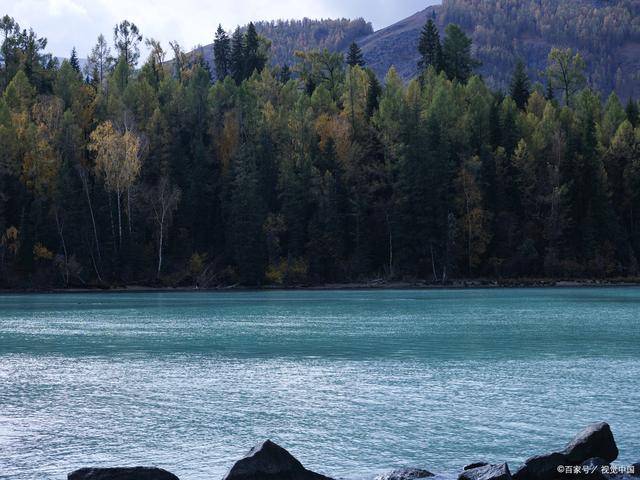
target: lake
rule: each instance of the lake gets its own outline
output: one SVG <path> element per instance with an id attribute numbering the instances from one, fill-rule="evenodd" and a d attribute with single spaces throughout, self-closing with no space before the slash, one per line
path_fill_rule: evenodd
<path id="1" fill-rule="evenodd" d="M 437 472 L 454 472 L 473 460 L 509 461 L 513 471 L 528 456 L 561 447 L 584 426 L 594 421 L 609 421 L 620 449 L 620 464 L 640 461 L 640 388 L 640 288 L 489 289 L 464 290 L 204 292 L 23 294 L 0 294 L 0 477 L 12 479 L 65 479 L 68 472 L 83 466 L 158 465 L 186 480 L 216 480 L 254 444 L 267 437 L 283 445 L 310 469 L 351 479 L 369 478 L 393 467 L 414 466 Z"/>

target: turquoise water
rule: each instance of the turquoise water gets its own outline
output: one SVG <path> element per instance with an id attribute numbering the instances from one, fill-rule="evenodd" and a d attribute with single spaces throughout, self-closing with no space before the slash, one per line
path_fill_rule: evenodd
<path id="1" fill-rule="evenodd" d="M 185 480 L 216 480 L 251 446 L 267 436 L 286 447 L 309 468 L 345 478 L 368 478 L 393 467 L 414 466 L 449 473 L 474 460 L 509 461 L 513 468 L 527 456 L 563 446 L 573 433 L 592 421 L 609 421 L 619 444 L 622 464 L 640 460 L 640 388 L 640 288 L 579 289 L 391 291 L 287 291 L 275 292 L 0 295 L 0 477 L 21 480 L 66 478 L 66 473 L 81 466 L 150 464 L 164 467 Z"/>

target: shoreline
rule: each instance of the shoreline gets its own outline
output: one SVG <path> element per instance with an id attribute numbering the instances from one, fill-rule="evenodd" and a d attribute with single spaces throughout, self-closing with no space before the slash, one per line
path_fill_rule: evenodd
<path id="1" fill-rule="evenodd" d="M 578 288 L 621 288 L 640 287 L 640 279 L 632 278 L 627 281 L 623 279 L 607 280 L 567 280 L 545 279 L 493 280 L 492 279 L 458 280 L 443 284 L 420 282 L 381 281 L 315 284 L 250 286 L 234 285 L 226 285 L 202 288 L 191 286 L 156 286 L 136 284 L 122 286 L 104 287 L 100 286 L 59 288 L 0 288 L 0 294 L 35 294 L 78 293 L 142 293 L 165 292 L 257 292 L 280 291 L 324 291 L 405 290 L 475 290 L 498 289 Z"/>
<path id="2" fill-rule="evenodd" d="M 612 463 L 619 458 L 619 450 L 609 424 L 605 422 L 597 422 L 587 426 L 578 433 L 561 449 L 528 457 L 518 468 L 514 465 L 510 468 L 507 462 L 493 463 L 483 460 L 465 465 L 457 475 L 435 474 L 422 467 L 399 468 L 375 475 L 375 480 L 414 480 L 423 479 L 492 480 L 630 480 L 639 474 L 640 463 L 619 466 Z M 333 480 L 343 477 L 334 477 L 308 469 L 285 448 L 267 439 L 253 446 L 246 455 L 235 462 L 222 480 Z M 116 467 L 106 468 L 84 467 L 69 473 L 68 480 L 136 480 L 144 479 L 169 480 L 180 480 L 172 473 L 159 467 Z"/>

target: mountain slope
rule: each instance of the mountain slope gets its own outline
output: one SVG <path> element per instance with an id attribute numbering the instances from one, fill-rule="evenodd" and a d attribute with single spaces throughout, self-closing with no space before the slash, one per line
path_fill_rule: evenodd
<path id="1" fill-rule="evenodd" d="M 417 47 L 420 31 L 427 20 L 438 10 L 439 6 L 431 6 L 426 9 L 385 28 L 377 31 L 372 34 L 357 40 L 363 52 L 366 63 L 371 68 L 382 78 L 391 66 L 395 68 L 406 81 L 417 74 L 416 68 L 419 58 Z"/>
<path id="2" fill-rule="evenodd" d="M 492 87 L 506 88 L 518 57 L 524 60 L 532 79 L 541 80 L 541 73 L 545 68 L 548 54 L 552 47 L 568 47 L 580 52 L 586 60 L 589 84 L 607 94 L 614 89 L 623 99 L 640 96 L 640 0 L 487 0 L 443 0 L 442 5 L 432 6 L 383 29 L 373 32 L 370 23 L 360 19 L 282 21 L 256 23 L 257 32 L 272 40 L 272 61 L 274 65 L 295 62 L 294 51 L 327 48 L 332 51 L 345 51 L 351 41 L 359 42 L 367 63 L 382 79 L 391 66 L 395 66 L 402 78 L 407 80 L 416 75 L 416 67 L 418 60 L 417 46 L 420 30 L 428 18 L 434 18 L 443 36 L 447 23 L 457 23 L 473 38 L 475 55 L 483 63 L 478 71 Z M 212 44 L 200 48 L 201 55 L 213 66 Z"/>
<path id="3" fill-rule="evenodd" d="M 259 35 L 271 40 L 270 56 L 272 65 L 294 64 L 295 60 L 294 53 L 299 50 L 322 49 L 326 48 L 331 51 L 344 51 L 352 41 L 370 35 L 373 31 L 371 24 L 360 18 L 352 20 L 348 19 L 331 19 L 313 20 L 306 18 L 299 20 L 259 21 L 254 24 Z M 196 48 L 192 53 L 199 53 L 209 65 L 213 74 L 215 74 L 213 51 L 213 43 Z"/>
<path id="4" fill-rule="evenodd" d="M 442 34 L 448 23 L 457 23 L 473 38 L 475 55 L 483 64 L 478 70 L 492 86 L 505 88 L 508 84 L 510 75 L 518 58 L 523 58 L 532 78 L 540 80 L 540 73 L 545 67 L 548 54 L 552 47 L 568 47 L 580 52 L 586 61 L 590 84 L 606 93 L 615 90 L 623 98 L 640 95 L 640 3 L 636 0 L 587 1 L 581 0 L 502 0 L 444 0 L 442 5 L 430 7 L 388 27 L 359 40 L 368 63 L 379 75 L 383 75 L 393 64 L 404 79 L 414 76 L 418 59 L 417 46 L 420 30 L 429 17 L 434 18 Z"/>

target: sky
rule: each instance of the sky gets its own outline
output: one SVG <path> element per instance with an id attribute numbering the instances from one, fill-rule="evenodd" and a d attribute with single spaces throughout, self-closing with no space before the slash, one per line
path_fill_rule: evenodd
<path id="1" fill-rule="evenodd" d="M 284 0 L 280 1 L 258 0 L 0 0 L 0 16 L 7 14 L 15 19 L 22 28 L 32 27 L 36 33 L 48 39 L 48 52 L 60 57 L 68 57 L 72 47 L 76 47 L 79 57 L 85 59 L 100 32 L 111 42 L 114 25 L 125 18 L 137 24 L 143 36 L 158 39 L 168 51 L 168 41 L 176 40 L 187 50 L 199 44 L 205 45 L 211 43 L 215 29 L 220 22 L 227 31 L 256 20 L 298 19 L 305 18 L 354 18 L 361 17 L 371 22 L 376 31 L 440 1 L 436 0 Z"/>

